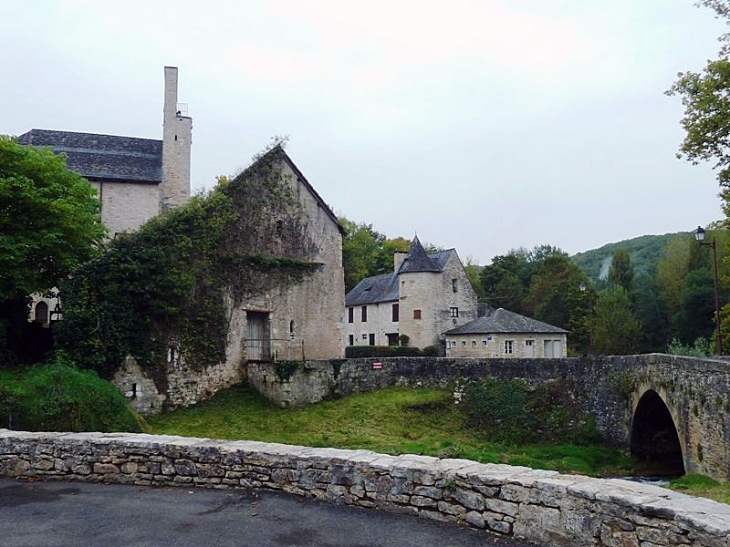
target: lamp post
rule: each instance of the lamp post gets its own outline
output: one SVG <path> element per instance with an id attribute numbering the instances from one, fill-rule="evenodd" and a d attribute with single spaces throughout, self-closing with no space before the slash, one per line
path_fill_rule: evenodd
<path id="1" fill-rule="evenodd" d="M 714 277 L 715 306 L 716 324 L 716 339 L 717 355 L 722 356 L 722 341 L 720 319 L 718 274 L 716 250 L 716 241 L 714 236 L 711 241 L 705 242 L 705 230 L 701 227 L 699 225 L 695 233 L 695 237 L 700 246 L 706 245 L 712 248 L 713 255 Z"/>

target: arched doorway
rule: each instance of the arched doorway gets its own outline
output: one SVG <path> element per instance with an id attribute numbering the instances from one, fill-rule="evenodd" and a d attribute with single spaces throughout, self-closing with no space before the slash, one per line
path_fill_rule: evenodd
<path id="1" fill-rule="evenodd" d="M 677 476 L 684 475 L 685 471 L 681 447 L 677 430 L 669 410 L 660 396 L 654 390 L 648 390 L 641 398 L 637 406 L 633 417 L 631 435 L 631 454 L 640 460 L 642 467 L 642 473 L 660 476 Z"/>
<path id="2" fill-rule="evenodd" d="M 35 310 L 35 316 L 34 320 L 38 323 L 44 324 L 48 323 L 49 319 L 49 308 L 47 303 L 43 301 L 39 301 L 36 305 Z"/>

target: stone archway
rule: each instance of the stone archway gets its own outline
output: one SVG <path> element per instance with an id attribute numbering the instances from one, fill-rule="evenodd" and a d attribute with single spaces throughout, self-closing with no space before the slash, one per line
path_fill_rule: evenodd
<path id="1" fill-rule="evenodd" d="M 677 429 L 671 414 L 665 402 L 656 391 L 649 389 L 643 395 L 636 406 L 632 420 L 631 433 L 631 454 L 645 464 L 648 471 L 651 475 L 674 476 L 685 475 L 685 469 L 682 450 Z"/>

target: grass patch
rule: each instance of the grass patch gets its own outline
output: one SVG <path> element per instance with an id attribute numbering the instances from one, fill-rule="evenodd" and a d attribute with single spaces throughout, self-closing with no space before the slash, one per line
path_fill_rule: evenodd
<path id="1" fill-rule="evenodd" d="M 0 369 L 0 427 L 34 431 L 126 431 L 139 432 L 144 430 L 144 421 L 132 411 L 124 397 L 113 384 L 100 378 L 95 372 L 77 369 L 62 358 L 58 356 L 55 361 L 14 371 Z"/>
<path id="2" fill-rule="evenodd" d="M 631 474 L 631 459 L 603 446 L 535 445 L 512 446 L 502 443 L 489 442 L 477 431 L 467 426 L 463 413 L 451 401 L 451 394 L 442 390 L 393 387 L 370 393 L 359 394 L 298 409 L 281 409 L 265 400 L 248 386 L 241 385 L 219 393 L 207 402 L 148 419 L 148 425 L 154 433 L 235 440 L 246 439 L 307 446 L 362 449 L 391 454 L 413 453 L 449 458 L 465 458 L 486 463 L 512 463 L 537 468 L 596 475 Z"/>
<path id="3" fill-rule="evenodd" d="M 689 474 L 681 477 L 670 482 L 669 487 L 673 489 L 689 495 L 702 497 L 712 499 L 721 503 L 730 504 L 730 483 L 722 483 L 716 480 L 706 476 L 697 474 Z"/>

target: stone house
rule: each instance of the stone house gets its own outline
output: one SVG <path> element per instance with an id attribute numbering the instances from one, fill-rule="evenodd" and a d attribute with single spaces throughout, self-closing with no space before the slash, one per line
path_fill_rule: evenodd
<path id="1" fill-rule="evenodd" d="M 190 170 L 192 131 L 192 119 L 187 116 L 187 105 L 178 102 L 178 68 L 164 67 L 163 140 L 41 129 L 32 129 L 18 137 L 19 144 L 50 148 L 66 156 L 68 168 L 86 178 L 98 193 L 103 224 L 107 227 L 110 237 L 122 232 L 134 231 L 151 218 L 168 208 L 186 203 L 190 196 Z M 34 297 L 30 318 L 45 324 L 49 319 L 49 310 L 57 310 L 58 299 Z"/>
<path id="2" fill-rule="evenodd" d="M 285 202 L 277 209 L 258 201 L 256 196 L 246 203 L 236 202 L 248 223 L 241 233 L 245 240 L 242 244 L 246 253 L 274 262 L 278 259 L 300 261 L 314 266 L 311 274 L 292 280 L 277 280 L 276 266 L 236 296 L 234 288 L 225 291 L 224 300 L 228 325 L 224 359 L 216 365 L 201 367 L 185 361 L 179 348 L 173 346 L 168 349 L 165 386 L 162 391 L 150 376 L 132 358 L 115 374 L 114 381 L 137 411 L 146 414 L 196 403 L 218 391 L 247 379 L 249 363 L 342 358 L 344 353 L 338 329 L 338 321 L 344 310 L 344 270 L 342 260 L 342 229 L 336 216 L 287 154 L 278 146 L 272 153 L 276 154 L 276 184 L 284 189 Z M 248 174 L 255 164 L 229 183 L 245 185 Z"/>
<path id="3" fill-rule="evenodd" d="M 477 298 L 455 249 L 451 249 L 428 254 L 416 236 L 407 253 L 395 253 L 393 272 L 364 279 L 346 295 L 346 314 L 342 322 L 343 345 L 347 346 L 366 345 L 392 346 L 401 345 L 423 348 L 440 344 L 445 331 L 469 322 L 477 317 Z"/>
<path id="4" fill-rule="evenodd" d="M 484 316 L 446 332 L 446 356 L 457 358 L 467 357 L 480 358 L 560 358 L 567 357 L 567 330 L 544 323 L 504 309 L 498 308 Z"/>

